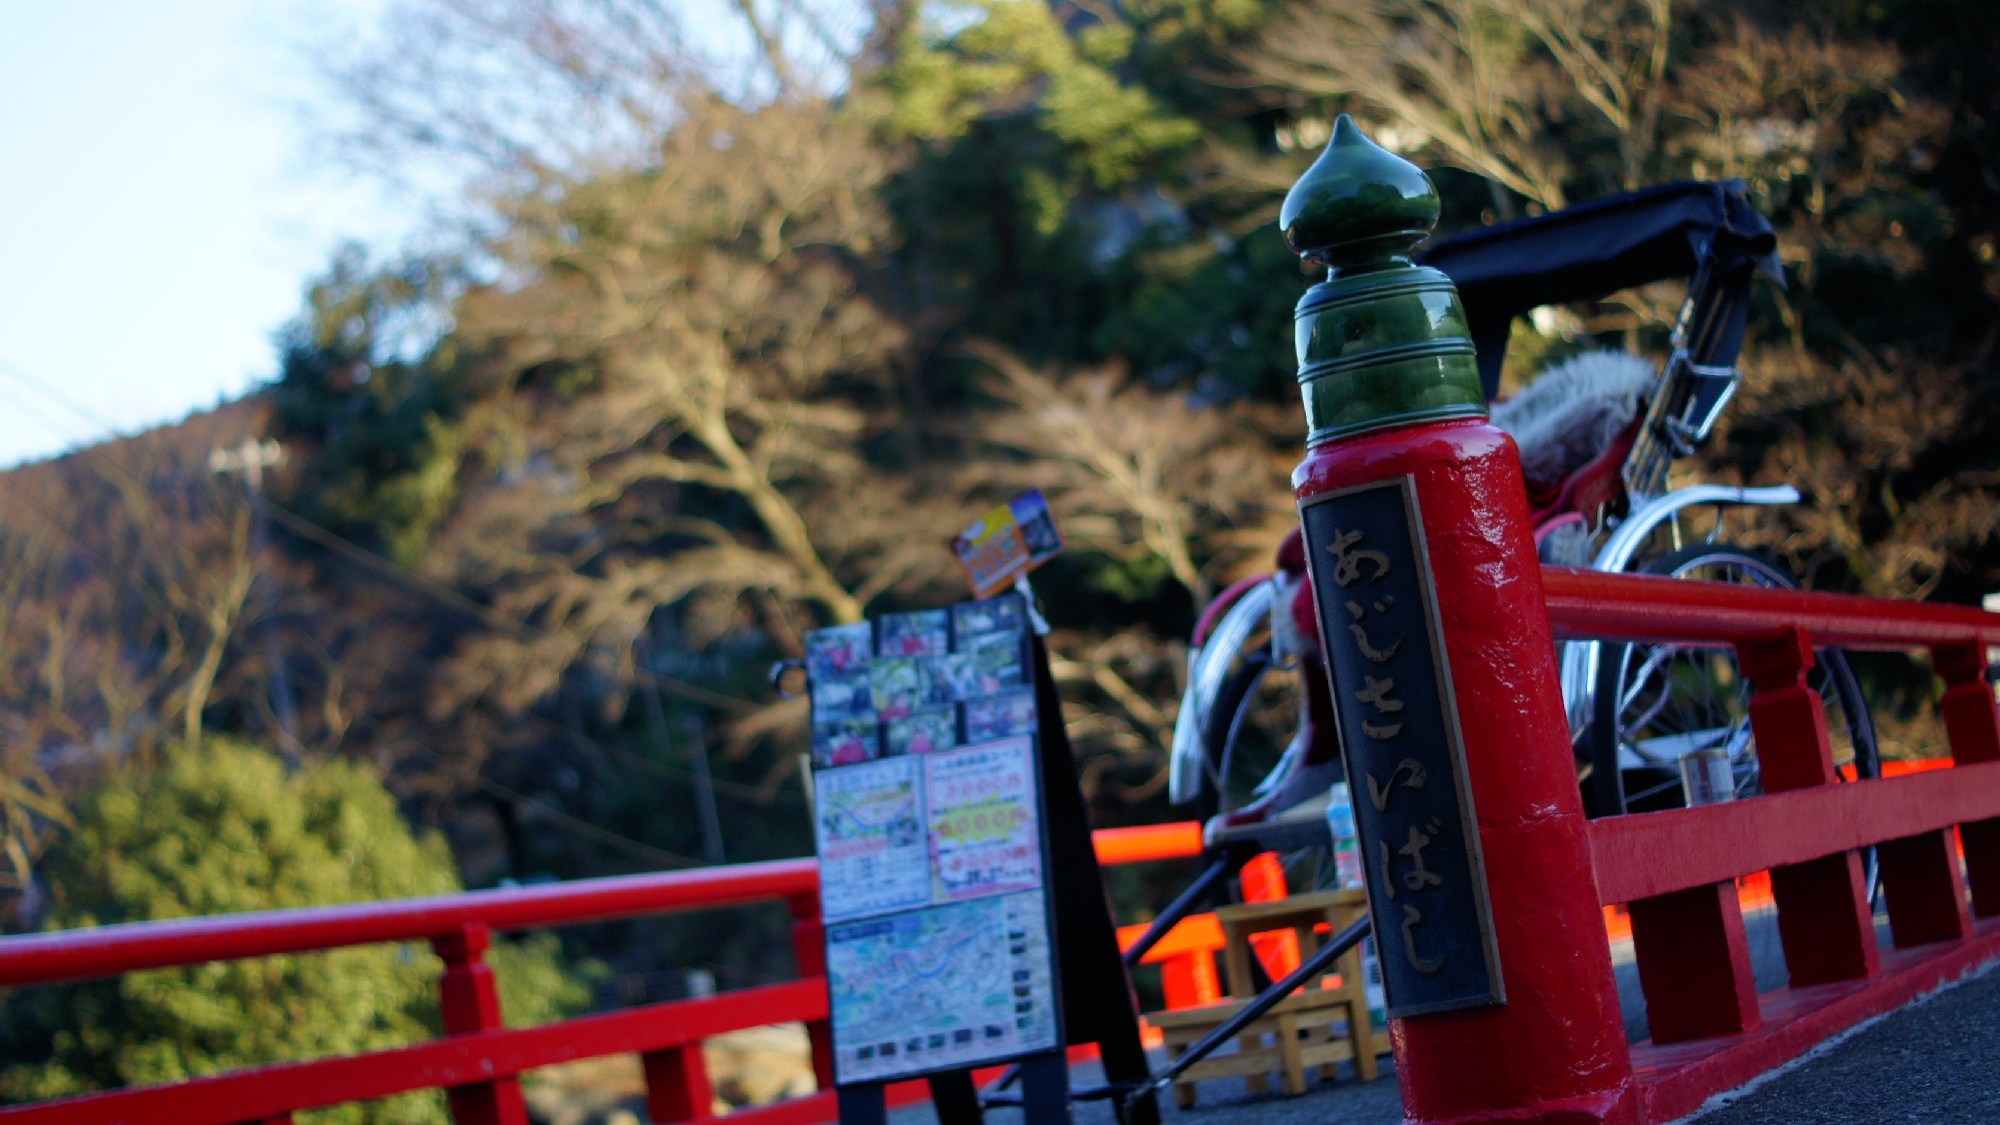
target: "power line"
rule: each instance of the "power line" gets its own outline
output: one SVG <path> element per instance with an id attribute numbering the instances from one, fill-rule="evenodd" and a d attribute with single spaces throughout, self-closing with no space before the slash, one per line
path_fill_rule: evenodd
<path id="1" fill-rule="evenodd" d="M 274 502 L 260 492 L 252 492 L 252 504 L 294 532 L 385 579 L 475 619 L 490 628 L 519 637 L 546 635 L 546 631 L 474 600 L 442 584 L 407 569 Z M 701 783 L 716 792 L 764 806 L 778 796 L 795 797 L 784 790 L 774 791 L 704 775 L 699 771 L 653 760 L 603 742 L 530 711 L 527 717 L 568 739 L 643 769 Z M 755 708 L 750 702 L 661 674 L 649 665 L 645 670 L 651 687 L 696 702 L 739 713 Z M 119 428 L 102 415 L 1 357 L 0 372 L 56 401 L 81 418 L 101 426 L 115 436 Z M 81 441 L 74 432 L 15 395 L 1 390 L 0 395 L 69 441 Z M 65 525 L 37 501 L 30 502 L 39 515 L 81 547 Z"/>
<path id="2" fill-rule="evenodd" d="M 474 618 L 495 630 L 526 638 L 547 636 L 547 630 L 466 597 L 459 592 L 401 566 L 263 497 L 260 501 L 277 520 L 293 530 L 389 580 Z M 689 700 L 741 714 L 756 708 L 754 703 L 674 678 L 661 676 L 648 669 L 663 690 Z"/>
<path id="3" fill-rule="evenodd" d="M 538 816 L 547 818 L 579 834 L 633 854 L 678 867 L 702 867 L 702 861 L 635 840 L 571 816 L 545 801 L 522 794 L 482 775 L 477 780 L 480 787 L 498 794 L 530 809 Z"/>
<path id="4" fill-rule="evenodd" d="M 51 432 L 62 438 L 70 448 L 75 448 L 87 440 L 78 436 L 74 430 L 58 422 L 29 401 L 8 390 L 0 390 L 0 398 L 4 398 L 24 414 L 41 424 Z M 4 369 L 0 369 L 0 374 L 5 374 Z"/>
<path id="5" fill-rule="evenodd" d="M 544 631 L 470 599 L 448 587 L 410 571 L 265 498 L 259 498 L 274 518 L 302 535 L 328 547 L 346 559 L 413 592 L 435 599 L 500 631 L 523 637 L 539 635 Z M 698 781 L 704 780 L 696 770 L 653 760 L 604 742 L 529 710 L 523 716 L 566 739 L 650 771 Z M 667 693 L 740 713 L 753 708 L 753 703 L 659 674 L 649 666 L 644 670 L 654 686 Z M 765 806 L 776 796 L 804 798 L 782 790 L 768 792 L 759 787 L 711 777 L 705 780 L 717 792 Z M 435 662 L 421 654 L 410 654 L 435 669 Z"/>
<path id="6" fill-rule="evenodd" d="M 12 362 L 0 356 L 0 373 L 8 374 L 18 382 L 29 386 L 91 424 L 101 427 L 110 435 L 115 436 L 120 432 L 121 427 L 93 409 L 83 404 L 52 384 L 38 378 Z"/>

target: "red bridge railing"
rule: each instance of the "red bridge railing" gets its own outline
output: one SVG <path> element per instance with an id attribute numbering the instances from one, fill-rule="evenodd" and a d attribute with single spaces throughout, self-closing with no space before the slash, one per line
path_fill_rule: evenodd
<path id="1" fill-rule="evenodd" d="M 1558 637 L 1732 645 L 1754 689 L 1749 709 L 1766 793 L 1740 802 L 1592 821 L 1588 835 L 1598 901 L 1627 908 L 1652 1039 L 1630 1052 L 1641 1120 L 1668 1122 L 1840 1031 L 2000 956 L 2000 717 L 1986 673 L 1986 647 L 2000 645 L 2000 616 L 1969 609 L 1547 568 L 1543 577 L 1550 619 Z M 429 941 L 446 964 L 440 982 L 445 1037 L 394 1050 L 260 1067 L 183 1082 L 0 1109 L 0 1125 L 136 1122 L 194 1125 L 287 1121 L 295 1111 L 443 1087 L 461 1125 L 524 1122 L 519 1074 L 581 1058 L 633 1052 L 642 1060 L 653 1121 L 704 1120 L 712 1104 L 700 1043 L 730 1030 L 798 1020 L 807 1026 L 822 1089 L 830 1086 L 824 968 L 814 861 L 790 861 L 411 900 L 131 925 L 0 939 L 0 988 L 78 980 L 162 967 L 381 942 Z M 656 1004 L 523 1029 L 504 1028 L 485 950 L 492 933 L 759 902 L 784 902 L 791 912 L 799 980 L 705 998 Z M 1944 687 L 1941 706 L 1953 767 L 1889 779 L 1839 783 L 1833 772 L 1821 699 L 1806 683 L 1814 645 L 1927 651 Z M 1753 981 L 1735 880 L 1768 870 L 1790 985 L 1760 996 Z M 1099 832 L 1098 849 L 1106 863 L 1149 861 L 1197 854 L 1199 831 L 1183 825 Z M 829 1092 L 732 1113 L 746 1123 L 822 1122 L 835 1116 Z M 1875 848 L 1893 948 L 1879 950 L 1857 851 Z"/>
<path id="2" fill-rule="evenodd" d="M 167 1085 L 119 1090 L 0 1109 L 3 1125 L 227 1125 L 288 1122 L 294 1112 L 442 1087 L 458 1125 L 526 1125 L 519 1075 L 537 1068 L 604 1055 L 637 1054 L 642 1062 L 649 1120 L 663 1122 L 711 1120 L 712 1095 L 700 1047 L 704 1040 L 730 1031 L 796 1021 L 806 1024 L 821 1093 L 734 1112 L 728 1118 L 752 1125 L 815 1125 L 835 1119 L 816 861 L 792 860 L 414 899 L 111 926 L 0 939 L 0 988 L 94 979 L 147 969 L 382 943 L 428 941 L 446 965 L 439 982 L 444 1037 L 402 1048 L 257 1067 Z M 576 1018 L 531 1028 L 505 1028 L 486 951 L 493 933 L 779 901 L 790 909 L 798 980 Z M 1096 844 L 1104 863 L 1146 862 L 1200 854 L 1200 833 L 1194 825 L 1165 825 L 1097 832 Z"/>
<path id="3" fill-rule="evenodd" d="M 1587 829 L 1600 902 L 1627 906 L 1652 1040 L 1632 1052 L 1641 1118 L 1652 1123 L 1673 1120 L 1836 1033 L 2000 956 L 2000 717 L 1986 672 L 1986 648 L 2000 643 L 2000 616 L 1965 608 L 1549 568 L 1543 574 L 1550 618 L 1558 637 L 1732 645 L 1753 689 L 1749 710 L 1765 794 L 1736 802 L 1597 820 Z M 1806 683 L 1814 645 L 1927 651 L 1944 688 L 1940 706 L 1953 767 L 1888 779 L 1841 783 L 1834 774 L 1821 698 Z M 1753 978 L 1734 880 L 1768 870 L 1790 986 L 1760 997 Z M 1876 848 L 1893 949 L 1884 954 L 1878 944 L 1858 849 Z"/>

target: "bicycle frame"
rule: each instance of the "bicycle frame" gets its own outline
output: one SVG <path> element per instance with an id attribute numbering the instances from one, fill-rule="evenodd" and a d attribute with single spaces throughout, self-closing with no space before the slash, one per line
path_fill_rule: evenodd
<path id="1" fill-rule="evenodd" d="M 1757 488 L 1742 488 L 1696 483 L 1647 500 L 1617 524 L 1591 562 L 1589 569 L 1611 572 L 1628 571 L 1638 552 L 1660 527 L 1670 524 L 1686 509 L 1703 506 L 1772 506 L 1796 503 L 1802 498 L 1798 490 L 1788 485 Z M 1595 641 L 1572 641 L 1559 644 L 1561 682 L 1573 741 L 1581 735 L 1593 712 L 1595 685 L 1603 643 Z"/>

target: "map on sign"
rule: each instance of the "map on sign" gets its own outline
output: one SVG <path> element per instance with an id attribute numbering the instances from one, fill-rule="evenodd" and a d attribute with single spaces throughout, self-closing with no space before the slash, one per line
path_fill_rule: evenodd
<path id="1" fill-rule="evenodd" d="M 832 1014 L 837 1072 L 842 1083 L 890 1079 L 912 1072 L 950 1068 L 1047 1049 L 1056 1043 L 1047 925 L 1041 891 L 1037 890 L 828 926 L 828 977 L 842 982 Z"/>
<path id="2" fill-rule="evenodd" d="M 1029 671 L 1026 603 L 1013 594 L 818 631 L 805 638 L 813 711 L 813 793 L 837 1082 L 885 1081 L 998 1062 L 1061 1046 L 1044 872 L 1035 693 Z"/>

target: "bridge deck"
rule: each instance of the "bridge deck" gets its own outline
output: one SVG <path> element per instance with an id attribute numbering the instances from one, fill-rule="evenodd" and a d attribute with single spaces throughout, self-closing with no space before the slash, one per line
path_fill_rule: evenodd
<path id="1" fill-rule="evenodd" d="M 1776 1075 L 1726 1097 L 1688 1120 L 1688 1125 L 1758 1125 L 1778 1121 L 1803 1125 L 1869 1125 L 1886 1120 L 1988 1124 L 2000 1120 L 2000 1080 L 1992 1064 L 2000 1055 L 2000 971 L 1987 972 L 1862 1027 Z M 1400 1125 L 1401 1099 L 1389 1060 L 1383 1058 L 1384 1077 L 1368 1084 L 1352 1080 L 1318 1084 L 1298 1098 L 1249 1094 L 1239 1080 L 1219 1080 L 1200 1083 L 1200 1104 L 1189 1110 L 1163 1105 L 1165 1121 L 1221 1125 L 1241 1122 L 1262 1125 Z M 1746 930 L 1760 990 L 1775 989 L 1785 982 L 1773 911 L 1767 908 L 1746 914 Z M 1645 1036 L 1644 1009 L 1628 941 L 1612 947 L 1630 1038 Z M 1114 1118 L 1106 1102 L 1079 1103 L 1076 1125 L 1112 1125 Z M 892 1112 L 892 1125 L 931 1125 L 937 1120 L 928 1103 Z M 997 1109 L 985 1114 L 990 1125 L 1018 1125 L 1019 1110 Z M 1076 1069 L 1079 1086 L 1103 1081 L 1094 1063 Z M 1881 941 L 1887 945 L 1886 920 L 1877 918 Z"/>

